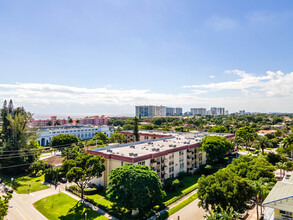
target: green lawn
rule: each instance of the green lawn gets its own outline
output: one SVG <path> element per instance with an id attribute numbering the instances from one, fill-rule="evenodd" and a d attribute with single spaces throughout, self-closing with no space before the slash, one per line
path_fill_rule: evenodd
<path id="1" fill-rule="evenodd" d="M 158 220 L 164 220 L 168 218 L 170 216 L 186 206 L 198 198 L 197 193 L 195 193 L 195 194 L 186 199 L 169 210 L 167 211 L 157 218 L 155 219 Z"/>
<path id="2" fill-rule="evenodd" d="M 18 193 L 23 194 L 28 193 L 28 188 L 30 193 L 45 189 L 50 188 L 49 186 L 43 184 L 44 180 L 44 175 L 37 177 L 25 175 L 12 176 L 6 175 L 1 175 L 1 178 L 5 181 L 3 182 L 9 186 L 13 186 L 11 187 Z M 11 182 L 11 177 L 15 178 L 14 179 L 13 182 Z"/>
<path id="3" fill-rule="evenodd" d="M 184 180 L 180 180 L 184 185 L 184 186 L 179 188 L 175 191 L 170 192 L 166 192 L 167 196 L 165 197 L 163 202 L 165 202 L 173 198 L 173 197 L 181 195 L 181 194 L 185 192 L 184 191 L 190 187 L 193 187 L 197 182 L 200 176 L 199 175 L 195 176 L 186 176 L 182 179 Z"/>
<path id="4" fill-rule="evenodd" d="M 49 196 L 38 201 L 34 203 L 34 207 L 40 212 L 47 218 L 50 220 L 78 220 L 85 219 L 85 213 L 87 213 L 87 219 L 90 220 L 97 219 L 102 220 L 106 220 L 107 218 L 95 211 L 88 207 L 87 207 L 71 197 L 63 193 L 60 193 L 55 195 Z"/>
<path id="5" fill-rule="evenodd" d="M 86 196 L 90 199 L 93 199 L 96 203 L 100 204 L 108 208 L 108 209 L 112 209 L 113 203 L 111 202 L 105 198 L 105 193 L 103 192 L 99 193 L 101 194 L 88 195 Z"/>

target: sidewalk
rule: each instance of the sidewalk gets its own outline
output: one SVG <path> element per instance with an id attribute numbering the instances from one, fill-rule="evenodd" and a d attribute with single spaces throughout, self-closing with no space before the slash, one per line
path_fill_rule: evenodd
<path id="1" fill-rule="evenodd" d="M 198 191 L 196 190 L 193 191 L 185 196 L 181 198 L 177 201 L 171 204 L 164 209 L 154 215 L 147 219 L 149 220 L 153 220 L 157 218 L 166 211 L 167 211 L 174 207 L 181 202 L 193 195 Z"/>

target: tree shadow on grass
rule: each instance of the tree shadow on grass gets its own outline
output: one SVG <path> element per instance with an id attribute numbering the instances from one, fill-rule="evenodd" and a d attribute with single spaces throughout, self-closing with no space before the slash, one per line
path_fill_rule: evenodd
<path id="1" fill-rule="evenodd" d="M 94 211 L 88 207 L 87 207 L 79 202 L 78 202 L 66 213 L 68 214 L 59 217 L 59 219 L 64 220 L 78 220 L 85 219 L 85 213 L 87 213 L 87 219 L 94 219 L 101 215 L 100 213 Z"/>

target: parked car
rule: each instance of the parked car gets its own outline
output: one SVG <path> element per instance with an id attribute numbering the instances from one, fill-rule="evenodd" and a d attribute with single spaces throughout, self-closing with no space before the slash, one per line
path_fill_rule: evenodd
<path id="1" fill-rule="evenodd" d="M 0 179 L 0 183 L 4 182 L 2 181 L 4 180 Z"/>
<path id="2" fill-rule="evenodd" d="M 67 183 L 67 182 L 66 178 L 63 177 L 62 179 L 61 177 L 59 181 L 62 183 Z"/>
<path id="3" fill-rule="evenodd" d="M 11 187 L 5 186 L 4 189 L 4 191 L 9 193 L 13 193 L 13 189 Z"/>

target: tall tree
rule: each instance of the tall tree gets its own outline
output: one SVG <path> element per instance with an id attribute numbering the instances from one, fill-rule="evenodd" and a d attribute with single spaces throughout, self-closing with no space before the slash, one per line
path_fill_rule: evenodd
<path id="1" fill-rule="evenodd" d="M 201 150 L 206 152 L 207 154 L 207 159 L 212 162 L 214 162 L 217 160 L 223 160 L 225 156 L 226 153 L 233 149 L 232 145 L 231 144 L 227 138 L 219 136 L 207 136 L 202 139 L 201 148 Z"/>
<path id="2" fill-rule="evenodd" d="M 157 174 L 148 167 L 144 165 L 143 166 L 137 165 L 127 164 L 111 171 L 109 178 L 109 185 L 106 192 L 108 198 L 116 205 L 121 208 L 125 208 L 129 210 L 136 210 L 138 209 L 141 214 L 145 210 L 152 208 L 156 205 L 161 204 L 165 193 L 162 189 L 161 182 Z"/>
<path id="3" fill-rule="evenodd" d="M 35 128 L 29 128 L 27 125 L 31 118 L 31 114 L 27 112 L 22 108 L 13 109 L 12 100 L 7 108 L 7 112 L 5 119 L 8 125 L 6 131 L 9 131 L 3 134 L 3 145 L 2 152 L 0 152 L 2 158 L 0 166 L 5 167 L 17 166 L 19 165 L 26 164 L 16 168 L 15 167 L 9 168 L 2 170 L 2 172 L 12 172 L 14 173 L 21 172 L 27 168 L 29 164 L 33 162 L 38 156 L 38 151 L 31 151 L 39 147 L 35 142 L 29 140 L 35 140 L 37 136 Z M 15 152 L 13 156 L 11 156 L 11 152 Z M 6 110 L 4 106 L 4 113 Z"/>
<path id="4" fill-rule="evenodd" d="M 117 132 L 116 132 L 112 134 L 110 138 L 111 143 L 112 142 L 115 142 L 120 144 L 128 142 L 127 141 L 127 136 L 121 133 Z"/>
<path id="5" fill-rule="evenodd" d="M 74 135 L 66 134 L 60 134 L 56 136 L 54 136 L 51 140 L 51 144 L 50 142 L 51 147 L 57 147 L 61 146 L 65 148 L 66 147 L 70 147 L 72 143 L 77 143 L 80 139 Z"/>
<path id="6" fill-rule="evenodd" d="M 228 170 L 223 169 L 214 174 L 215 175 L 203 176 L 198 180 L 198 195 L 199 201 L 198 205 L 202 207 L 206 210 L 212 209 L 216 209 L 218 205 L 224 209 L 228 207 L 233 207 L 234 210 L 241 213 L 246 209 L 246 203 L 250 200 L 254 193 L 253 189 L 250 184 L 249 181 L 243 178 Z M 241 192 L 238 190 L 241 189 Z"/>
<path id="7" fill-rule="evenodd" d="M 236 138 L 239 137 L 240 137 L 245 141 L 246 147 L 246 148 L 250 147 L 252 143 L 256 136 L 256 133 L 254 129 L 248 126 L 243 127 L 239 128 L 236 132 Z"/>
<path id="8" fill-rule="evenodd" d="M 133 132 L 135 139 L 135 141 L 139 141 L 140 137 L 139 139 L 138 126 L 138 120 L 136 116 L 134 119 L 134 127 Z"/>
<path id="9" fill-rule="evenodd" d="M 73 182 L 77 184 L 76 185 L 80 187 L 81 191 L 81 197 L 83 200 L 84 189 L 88 183 L 96 177 L 101 177 L 103 172 L 105 169 L 104 162 L 104 158 L 85 153 L 81 153 L 73 160 L 67 160 L 67 164 L 62 167 L 65 169 L 64 166 L 69 166 L 67 167 L 70 170 L 67 172 L 66 177 L 69 181 L 69 182 Z"/>
<path id="10" fill-rule="evenodd" d="M 293 158 L 293 134 L 289 134 L 291 135 L 286 136 L 283 141 L 282 144 L 283 142 L 283 148 L 287 149 L 285 148 L 287 148 L 291 150 L 291 158 Z"/>
<path id="11" fill-rule="evenodd" d="M 264 149 L 265 149 L 272 146 L 272 144 L 266 136 L 257 136 L 256 140 L 255 141 L 256 146 L 257 146 L 262 150 L 262 154 L 264 154 Z"/>

